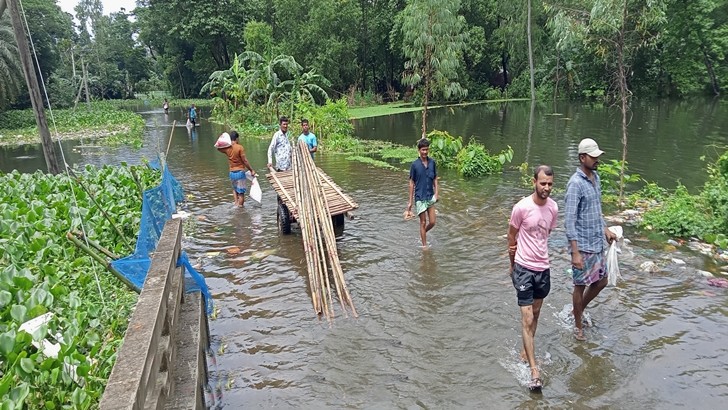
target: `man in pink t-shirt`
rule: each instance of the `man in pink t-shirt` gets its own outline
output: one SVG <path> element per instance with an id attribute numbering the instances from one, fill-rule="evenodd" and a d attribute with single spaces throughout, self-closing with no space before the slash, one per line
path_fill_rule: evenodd
<path id="1" fill-rule="evenodd" d="M 508 245 L 510 264 L 510 275 L 517 292 L 517 298 L 522 317 L 522 329 L 523 349 L 520 357 L 528 363 L 531 369 L 531 379 L 529 389 L 539 391 L 543 385 L 535 359 L 534 338 L 543 301 L 550 291 L 550 276 L 548 246 L 548 238 L 552 230 L 556 227 L 558 210 L 558 206 L 555 201 L 549 198 L 553 184 L 553 172 L 550 166 L 542 165 L 535 168 L 533 181 L 534 185 L 534 193 L 520 200 L 513 208 L 509 224 Z"/>

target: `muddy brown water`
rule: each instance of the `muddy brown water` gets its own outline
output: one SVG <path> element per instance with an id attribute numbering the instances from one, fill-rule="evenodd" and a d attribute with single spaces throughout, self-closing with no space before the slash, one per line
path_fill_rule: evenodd
<path id="1" fill-rule="evenodd" d="M 316 319 L 310 302 L 300 232 L 281 236 L 276 227 L 275 194 L 264 180 L 262 205 L 247 204 L 242 210 L 233 208 L 225 158 L 211 147 L 222 128 L 205 123 L 189 134 L 184 126 L 175 130 L 168 158 L 170 168 L 188 194 L 184 247 L 209 284 L 219 313 L 210 323 L 212 346 L 209 359 L 211 380 L 208 399 L 217 408 L 624 408 L 720 408 L 727 398 L 728 290 L 708 286 L 698 269 L 719 270 L 710 260 L 683 247 L 674 250 L 628 227 L 626 234 L 632 242 L 624 247 L 621 262 L 623 278 L 617 287 L 605 289 L 588 311 L 594 326 L 586 330 L 587 343 L 574 341 L 568 312 L 571 299 L 563 219 L 551 237 L 552 290 L 544 305 L 536 339 L 536 353 L 545 383 L 542 396 L 527 392 L 528 368 L 519 362 L 520 319 L 513 288 L 508 277 L 505 235 L 511 206 L 529 191 L 520 185 L 520 174 L 513 169 L 496 176 L 466 181 L 443 169 L 437 225 L 429 236 L 431 250 L 420 250 L 417 222 L 401 220 L 406 200 L 407 172 L 378 169 L 324 151 L 317 155 L 317 162 L 360 206 L 337 241 L 341 262 L 360 318 L 344 318 L 339 308 L 332 324 Z M 510 104 L 505 120 L 500 109 L 470 107 L 466 114 L 434 112 L 432 121 L 454 124 L 470 123 L 493 132 L 475 136 L 496 150 L 510 144 L 516 151 L 515 165 L 525 160 L 527 146 L 529 162 L 550 162 L 557 169 L 557 184 L 564 185 L 574 165 L 571 157 L 583 128 L 599 129 L 593 122 L 602 117 L 602 128 L 614 127 L 607 109 L 576 107 L 569 120 L 554 118 L 549 110 L 538 108 L 530 142 L 528 138 L 529 105 Z M 700 149 L 684 135 L 665 135 L 661 125 L 647 124 L 659 146 L 668 156 L 680 151 L 686 158 L 678 169 L 648 156 L 648 147 L 635 147 L 639 172 L 659 175 L 678 173 L 698 186 L 704 177 L 696 156 L 712 143 L 726 142 L 725 106 L 713 108 L 716 117 L 690 115 L 690 106 L 670 110 L 670 117 L 682 115 L 685 129 L 712 129 Z M 64 146 L 68 163 L 136 163 L 166 148 L 172 118 L 153 108 L 142 112 L 148 122 L 147 145 L 141 150 Z M 418 119 L 414 114 L 356 122 L 359 136 L 399 140 Z M 2 171 L 17 168 L 27 172 L 44 167 L 37 149 L 2 150 Z M 254 168 L 264 173 L 266 141 L 242 140 Z M 640 273 L 636 267 L 648 259 L 662 266 L 659 273 Z M 634 115 L 659 118 L 652 107 Z M 618 145 L 604 140 L 603 149 L 613 151 Z M 553 196 L 563 209 L 563 190 Z M 686 261 L 685 266 L 672 262 L 672 257 Z M 226 251 L 235 245 L 241 253 Z M 464 115 L 459 123 L 452 115 Z"/>

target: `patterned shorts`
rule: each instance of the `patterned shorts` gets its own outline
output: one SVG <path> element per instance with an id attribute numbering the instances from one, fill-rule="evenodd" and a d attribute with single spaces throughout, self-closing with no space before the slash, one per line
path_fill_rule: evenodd
<path id="1" fill-rule="evenodd" d="M 247 191 L 247 187 L 246 172 L 241 170 L 242 171 L 231 171 L 229 174 L 232 184 L 232 186 L 236 193 L 241 194 L 245 194 Z"/>
<path id="2" fill-rule="evenodd" d="M 434 196 L 431 200 L 417 201 L 416 200 L 415 206 L 416 210 L 416 214 L 419 215 L 424 212 L 436 203 Z"/>
<path id="3" fill-rule="evenodd" d="M 572 270 L 573 282 L 575 286 L 586 286 L 599 281 L 606 276 L 606 269 L 604 253 L 589 253 L 580 251 L 584 266 L 583 271 L 572 266 Z"/>

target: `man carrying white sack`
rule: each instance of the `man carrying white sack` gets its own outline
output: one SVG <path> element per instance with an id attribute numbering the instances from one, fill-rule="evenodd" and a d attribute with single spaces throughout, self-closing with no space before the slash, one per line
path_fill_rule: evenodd
<path id="1" fill-rule="evenodd" d="M 608 283 L 605 261 L 605 238 L 610 244 L 617 236 L 607 228 L 602 214 L 600 178 L 597 172 L 600 156 L 604 153 L 593 139 L 585 138 L 578 145 L 579 166 L 568 182 L 565 198 L 565 216 L 566 234 L 570 249 L 574 288 L 572 296 L 573 304 L 573 313 L 575 321 L 574 337 L 581 342 L 586 340 L 583 330 L 582 316 L 587 306 L 601 291 Z"/>

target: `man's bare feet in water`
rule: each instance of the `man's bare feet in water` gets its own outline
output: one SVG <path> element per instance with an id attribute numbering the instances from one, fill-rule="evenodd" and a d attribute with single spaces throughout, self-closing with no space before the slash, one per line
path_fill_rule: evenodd
<path id="1" fill-rule="evenodd" d="M 583 329 L 579 328 L 575 328 L 574 331 L 574 336 L 576 340 L 581 341 L 585 341 L 587 340 L 583 332 Z"/>

